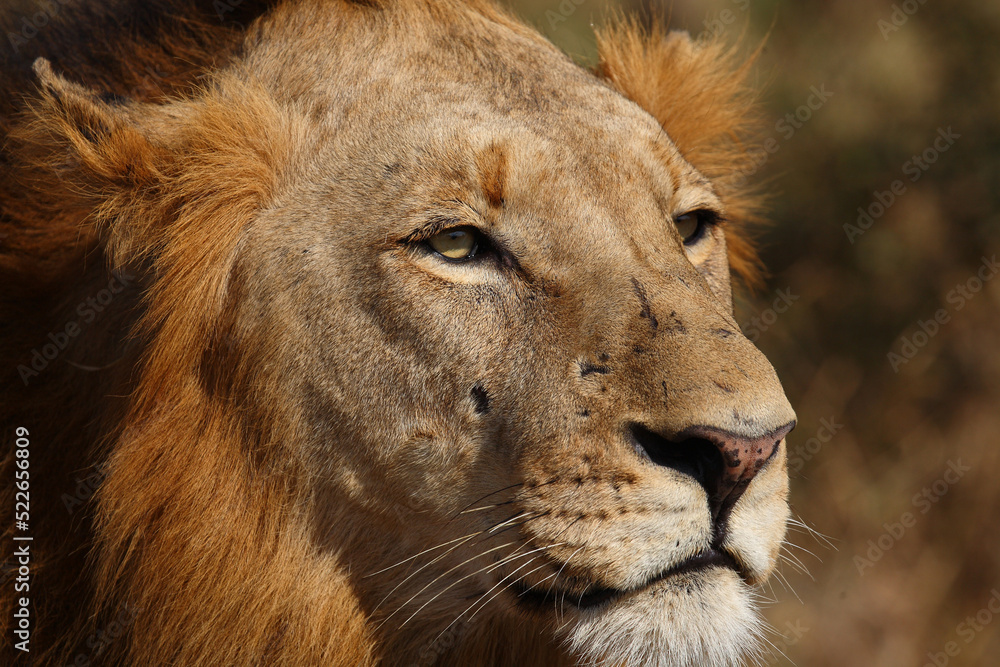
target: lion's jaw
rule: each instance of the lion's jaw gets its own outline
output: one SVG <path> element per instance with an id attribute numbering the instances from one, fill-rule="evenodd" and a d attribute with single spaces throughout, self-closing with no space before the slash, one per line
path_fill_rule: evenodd
<path id="1" fill-rule="evenodd" d="M 655 587 L 605 610 L 582 613 L 565 631 L 570 649 L 586 665 L 613 665 L 627 667 L 673 667 L 679 665 L 708 665 L 715 667 L 737 665 L 758 652 L 762 630 L 752 593 L 732 570 L 716 570 L 683 576 L 674 582 Z"/>
<path id="2" fill-rule="evenodd" d="M 772 470 L 754 480 L 759 486 L 743 499 L 746 503 L 730 519 L 721 559 L 714 550 L 708 558 L 704 557 L 712 542 L 711 528 L 705 520 L 703 506 L 691 508 L 689 517 L 680 512 L 671 515 L 674 525 L 658 531 L 667 548 L 651 563 L 643 563 L 642 555 L 628 552 L 627 548 L 612 546 L 612 560 L 630 564 L 640 583 L 603 604 L 582 609 L 550 595 L 546 603 L 566 609 L 562 626 L 557 631 L 580 662 L 587 665 L 658 666 L 697 665 L 737 665 L 761 655 L 762 623 L 757 611 L 757 595 L 750 583 L 765 581 L 775 565 L 776 547 L 783 540 L 787 511 L 783 451 Z M 676 549 L 678 528 L 687 519 L 704 526 L 702 539 Z M 737 559 L 738 572 L 728 560 L 729 554 Z M 615 539 L 610 536 L 602 546 L 608 547 Z M 700 497 L 693 505 L 705 502 Z M 698 535 L 698 529 L 686 534 Z"/>

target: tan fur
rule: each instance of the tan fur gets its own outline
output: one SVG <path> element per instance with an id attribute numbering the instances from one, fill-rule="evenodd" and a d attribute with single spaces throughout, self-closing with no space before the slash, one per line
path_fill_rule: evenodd
<path id="1" fill-rule="evenodd" d="M 732 178 L 749 112 L 742 70 L 722 47 L 622 23 L 600 35 L 602 61 L 596 74 L 579 68 L 529 28 L 487 3 L 437 0 L 373 3 L 304 0 L 275 3 L 250 26 L 239 49 L 234 31 L 180 2 L 187 18 L 131 44 L 144 63 L 164 61 L 166 95 L 134 94 L 121 101 L 98 95 L 110 76 L 85 57 L 35 61 L 26 107 L 6 110 L 0 220 L 8 237 L 0 255 L 5 368 L 18 369 L 116 270 L 128 285 L 64 352 L 25 385 L 16 369 L 3 396 L 3 432 L 25 425 L 32 433 L 32 495 L 37 496 L 33 658 L 68 663 L 80 656 L 109 664 L 723 665 L 748 658 L 759 631 L 751 589 L 773 570 L 787 515 L 783 444 L 741 496 L 721 533 L 711 524 L 705 490 L 688 475 L 644 458 L 627 437 L 634 424 L 671 439 L 702 426 L 760 439 L 794 418 L 770 365 L 740 333 L 731 313 L 729 264 L 751 281 L 756 260 L 740 231 L 755 202 Z M 445 262 L 419 241 L 456 225 L 488 233 L 496 252 L 468 265 Z M 726 216 L 695 245 L 682 246 L 671 218 L 708 207 Z M 84 511 L 63 513 L 61 498 L 80 476 L 97 470 L 102 484 Z M 742 568 L 712 566 L 651 580 L 714 544 Z M 120 637 L 93 649 L 93 635 L 123 616 L 129 618 Z M 602 588 L 619 591 L 612 602 L 583 608 L 571 600 Z M 14 602 L 9 585 L 0 594 L 0 611 L 8 624 Z M 5 64 L 5 81 L 27 81 L 23 66 Z M 521 593 L 528 588 L 555 596 L 535 607 Z M 14 479 L 10 455 L 0 474 Z M 13 654 L 8 627 L 1 651 Z"/>

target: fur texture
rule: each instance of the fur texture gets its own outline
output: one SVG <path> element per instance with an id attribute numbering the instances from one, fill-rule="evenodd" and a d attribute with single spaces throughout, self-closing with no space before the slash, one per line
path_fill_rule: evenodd
<path id="1" fill-rule="evenodd" d="M 24 96 L 3 109 L 4 152 L 0 168 L 0 263 L 4 434 L 21 425 L 31 433 L 34 660 L 193 665 L 241 664 L 724 665 L 752 656 L 758 631 L 752 589 L 773 570 L 787 517 L 784 433 L 794 416 L 769 363 L 741 334 L 732 317 L 729 266 L 752 282 L 756 261 L 740 225 L 752 218 L 755 196 L 737 186 L 750 110 L 743 69 L 723 47 L 621 22 L 600 35 L 602 62 L 595 73 L 579 68 L 535 32 L 488 3 L 433 0 L 367 2 L 302 0 L 242 4 L 215 17 L 186 2 L 70 8 L 2 66 L 3 82 Z M 721 513 L 700 465 L 740 455 L 713 432 L 771 445 L 775 451 Z M 426 243 L 441 231 L 475 228 L 484 250 L 473 262 L 449 263 Z M 714 212 L 698 238 L 683 244 L 672 219 L 697 210 Z M 3 624 L 12 619 L 12 586 L 0 590 Z M 106 35 L 106 53 L 93 56 L 92 34 Z M 7 453 L 0 476 L 14 480 L 14 456 Z M 0 651 L 16 656 L 5 626 Z M 690 565 L 714 549 L 715 562 Z"/>

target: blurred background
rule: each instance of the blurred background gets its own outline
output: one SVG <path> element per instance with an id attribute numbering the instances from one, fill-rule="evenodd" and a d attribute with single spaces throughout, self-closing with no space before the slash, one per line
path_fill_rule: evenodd
<path id="1" fill-rule="evenodd" d="M 738 298 L 737 320 L 774 363 L 800 419 L 789 441 L 793 511 L 809 529 L 793 527 L 781 572 L 764 591 L 775 650 L 770 665 L 1000 666 L 1000 278 L 1000 2 L 975 0 L 752 0 L 674 1 L 668 4 L 607 0 L 511 0 L 515 10 L 584 64 L 596 61 L 592 29 L 614 9 L 669 16 L 672 28 L 767 44 L 756 68 L 767 123 L 764 135 L 778 142 L 752 177 L 769 183 L 772 225 L 759 236 L 769 276 L 766 288 Z"/>

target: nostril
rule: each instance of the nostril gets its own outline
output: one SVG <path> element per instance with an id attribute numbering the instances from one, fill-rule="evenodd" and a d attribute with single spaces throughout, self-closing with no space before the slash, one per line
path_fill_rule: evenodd
<path id="1" fill-rule="evenodd" d="M 706 490 L 710 498 L 717 493 L 717 480 L 722 476 L 725 463 L 719 447 L 709 440 L 700 438 L 689 438 L 676 442 L 667 439 L 638 424 L 633 424 L 628 428 L 634 445 L 639 453 L 646 456 L 654 463 L 692 477 Z"/>
<path id="2" fill-rule="evenodd" d="M 724 539 L 728 518 L 733 508 L 753 479 L 777 451 L 779 443 L 794 426 L 794 421 L 761 436 L 751 437 L 707 426 L 693 426 L 685 429 L 670 440 L 638 424 L 630 424 L 628 430 L 636 451 L 656 464 L 691 476 L 706 490 L 711 517 L 715 523 L 716 541 L 721 543 Z"/>

